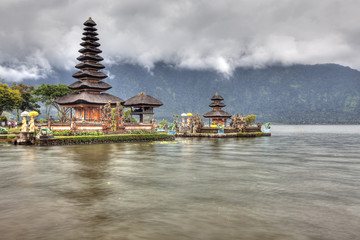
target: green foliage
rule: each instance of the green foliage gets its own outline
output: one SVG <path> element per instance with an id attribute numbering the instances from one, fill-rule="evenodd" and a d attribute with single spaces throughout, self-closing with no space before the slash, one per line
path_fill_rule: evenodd
<path id="1" fill-rule="evenodd" d="M 61 130 L 53 130 L 53 135 L 56 136 L 96 136 L 103 135 L 103 132 L 101 131 L 79 131 Z"/>
<path id="2" fill-rule="evenodd" d="M 238 132 L 237 135 L 237 137 L 258 137 L 266 135 L 262 132 Z"/>
<path id="3" fill-rule="evenodd" d="M 112 82 L 114 94 L 122 98 L 125 91 L 130 95 L 135 95 L 141 87 L 150 95 L 162 101 L 165 105 L 155 109 L 155 116 L 158 120 L 170 118 L 174 113 L 193 112 L 208 113 L 211 109 L 207 106 L 211 103 L 210 99 L 219 88 L 219 93 L 224 99 L 226 106 L 223 110 L 231 114 L 242 111 L 245 115 L 252 114 L 257 114 L 257 121 L 279 123 L 291 123 L 295 124 L 308 123 L 360 123 L 360 72 L 350 68 L 332 64 L 277 66 L 256 69 L 242 68 L 235 69 L 232 75 L 226 78 L 212 70 L 192 70 L 175 68 L 169 65 L 160 63 L 155 65 L 152 74 L 138 66 L 128 64 L 124 64 L 112 67 L 111 72 L 116 75 L 122 75 L 122 81 L 116 81 Z"/>
<path id="4" fill-rule="evenodd" d="M 90 143 L 99 143 L 118 142 L 122 142 L 143 141 L 160 141 L 173 140 L 174 138 L 173 136 L 166 134 L 122 134 L 120 135 L 113 135 L 91 136 L 77 136 L 61 137 L 57 137 L 59 141 L 60 144 L 69 144 Z"/>
<path id="5" fill-rule="evenodd" d="M 19 126 L 16 128 L 11 128 L 9 129 L 9 133 L 20 132 L 21 131 L 21 127 Z"/>
<path id="6" fill-rule="evenodd" d="M 134 131 L 130 131 L 130 134 L 157 134 L 157 132 L 153 132 L 149 130 L 132 130 Z"/>
<path id="7" fill-rule="evenodd" d="M 0 134 L 7 134 L 8 132 L 8 130 L 6 128 L 2 127 L 0 127 Z"/>
<path id="8" fill-rule="evenodd" d="M 164 118 L 159 124 L 159 128 L 161 129 L 165 129 L 164 128 L 167 123 L 167 122 Z"/>
<path id="9" fill-rule="evenodd" d="M 124 114 L 124 122 L 129 122 L 138 123 L 139 121 L 134 117 L 131 118 L 131 109 L 129 109 L 125 111 Z"/>
<path id="10" fill-rule="evenodd" d="M 61 119 L 65 113 L 61 108 L 55 101 L 58 98 L 69 94 L 74 93 L 74 91 L 68 88 L 67 85 L 63 84 L 55 85 L 46 84 L 42 84 L 42 85 L 35 89 L 33 93 L 34 93 L 34 95 L 38 96 L 40 101 L 45 104 L 46 111 L 45 109 L 46 120 L 47 119 L 49 119 L 50 113 L 51 108 L 54 107 L 58 110 L 58 115 Z"/>
<path id="11" fill-rule="evenodd" d="M 0 82 L 0 116 L 2 115 L 4 111 L 11 111 L 20 107 L 23 100 L 21 96 L 21 94 L 19 90 L 16 90 L 9 88 L 9 86 Z"/>
<path id="12" fill-rule="evenodd" d="M 19 122 L 20 111 L 24 111 L 26 110 L 30 112 L 31 111 L 36 111 L 40 113 L 40 105 L 36 103 L 40 100 L 33 94 L 33 93 L 35 89 L 34 88 L 33 86 L 29 86 L 22 83 L 18 84 L 14 83 L 11 85 L 11 89 L 19 91 L 21 95 L 22 99 L 22 100 L 20 104 L 17 109 L 16 107 L 17 113 L 17 119 Z"/>
<path id="13" fill-rule="evenodd" d="M 7 120 L 8 121 L 6 116 L 0 116 L 0 122 L 6 122 L 7 124 Z"/>
<path id="14" fill-rule="evenodd" d="M 251 126 L 255 124 L 256 119 L 256 115 L 252 115 L 254 114 L 250 115 L 249 115 L 245 117 L 245 121 L 247 126 Z"/>

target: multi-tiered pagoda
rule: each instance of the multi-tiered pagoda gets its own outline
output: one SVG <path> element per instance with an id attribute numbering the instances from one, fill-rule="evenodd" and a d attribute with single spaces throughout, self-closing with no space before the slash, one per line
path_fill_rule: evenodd
<path id="1" fill-rule="evenodd" d="M 77 58 L 81 63 L 77 64 L 75 67 L 80 70 L 73 75 L 73 77 L 79 80 L 69 85 L 69 88 L 75 91 L 75 93 L 56 99 L 56 102 L 64 108 L 69 107 L 75 110 L 75 119 L 78 121 L 95 122 L 99 121 L 101 117 L 100 108 L 111 101 L 111 106 L 114 107 L 118 101 L 121 104 L 126 101 L 118 97 L 103 92 L 111 88 L 111 86 L 103 81 L 108 76 L 99 70 L 106 68 L 105 66 L 99 63 L 104 59 L 99 55 L 102 51 L 98 48 L 100 45 L 97 41 L 99 40 L 97 31 L 95 22 L 90 18 L 83 24 L 85 25 L 82 39 L 83 41 L 80 45 L 83 47 L 79 51 L 82 55 Z"/>
<path id="2" fill-rule="evenodd" d="M 217 93 L 210 99 L 213 101 L 209 106 L 214 109 L 213 110 L 203 115 L 205 118 L 209 119 L 209 125 L 217 125 L 220 121 L 224 123 L 225 127 L 226 125 L 226 121 L 232 117 L 232 115 L 222 110 L 222 108 L 226 106 L 225 104 L 220 101 L 223 101 L 225 99 L 222 97 Z M 210 122 L 211 119 L 211 124 Z"/>

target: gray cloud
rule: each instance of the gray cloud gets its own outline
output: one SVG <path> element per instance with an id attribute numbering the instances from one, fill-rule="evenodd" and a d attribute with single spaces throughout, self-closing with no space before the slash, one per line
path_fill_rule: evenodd
<path id="1" fill-rule="evenodd" d="M 335 0 L 320 0 L 316 1 L 304 0 L 224 0 L 220 1 L 210 0 L 151 1 L 129 0 L 82 1 L 71 0 L 67 1 L 49 0 L 2 0 L 0 4 L 0 19 L 2 23 L 0 34 L 0 77 L 9 81 L 19 81 L 29 78 L 35 79 L 47 77 L 53 68 L 72 69 L 76 63 L 82 35 L 83 22 L 90 16 L 97 22 L 101 46 L 106 65 L 127 61 L 139 64 L 150 69 L 158 60 L 174 64 L 179 67 L 197 69 L 214 69 L 225 74 L 230 74 L 237 66 L 252 67 L 263 67 L 274 64 L 294 64 L 337 63 L 360 69 L 359 45 L 360 35 L 359 16 L 357 11 L 360 7 L 360 1 L 356 0 L 339 1 Z"/>

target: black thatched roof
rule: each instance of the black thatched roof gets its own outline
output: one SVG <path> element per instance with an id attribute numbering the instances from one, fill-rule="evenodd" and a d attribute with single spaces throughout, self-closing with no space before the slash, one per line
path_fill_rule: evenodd
<path id="1" fill-rule="evenodd" d="M 86 41 L 79 44 L 82 46 L 85 47 L 98 47 L 101 45 L 99 43 L 95 42 Z"/>
<path id="2" fill-rule="evenodd" d="M 100 90 L 104 90 L 104 91 L 109 89 L 112 88 L 111 85 L 110 85 L 106 83 L 101 81 L 97 82 L 93 82 L 86 80 L 82 81 L 78 81 L 71 84 L 68 87 L 73 90 L 89 89 Z"/>
<path id="3" fill-rule="evenodd" d="M 94 32 L 97 31 L 97 28 L 93 27 L 86 26 L 86 27 L 82 29 L 85 31 L 90 31 Z"/>
<path id="4" fill-rule="evenodd" d="M 220 108 L 227 106 L 223 103 L 219 102 L 220 103 L 212 103 L 208 106 L 213 107 L 222 107 Z"/>
<path id="5" fill-rule="evenodd" d="M 103 52 L 99 49 L 95 48 L 91 48 L 85 47 L 87 48 L 83 48 L 79 50 L 80 53 L 85 54 L 89 53 L 96 54 L 102 53 Z"/>
<path id="6" fill-rule="evenodd" d="M 93 61 L 99 62 L 100 61 L 104 60 L 101 56 L 88 54 L 84 54 L 80 56 L 77 59 L 77 60 L 82 61 L 88 60 Z"/>
<path id="7" fill-rule="evenodd" d="M 80 38 L 85 41 L 88 40 L 94 41 L 98 41 L 99 39 L 99 38 L 92 36 L 87 36 Z"/>
<path id="8" fill-rule="evenodd" d="M 98 34 L 99 33 L 88 31 L 81 33 L 86 36 L 90 35 L 91 36 L 97 36 Z"/>
<path id="9" fill-rule="evenodd" d="M 132 97 L 126 101 L 123 105 L 129 107 L 146 106 L 159 107 L 163 105 L 163 103 L 155 98 L 149 95 L 147 95 L 144 93 L 140 93 L 139 95 Z"/>
<path id="10" fill-rule="evenodd" d="M 88 78 L 103 79 L 107 78 L 107 75 L 105 73 L 99 72 L 93 72 L 86 70 L 82 71 L 80 71 L 72 75 L 72 77 L 79 79 L 80 78 Z"/>
<path id="11" fill-rule="evenodd" d="M 98 69 L 103 69 L 106 67 L 103 65 L 98 63 L 94 64 L 96 63 L 90 63 L 86 62 L 84 63 L 80 63 L 75 66 L 76 68 L 81 69 L 87 68 Z"/>
<path id="12" fill-rule="evenodd" d="M 89 19 L 86 21 L 84 23 L 85 26 L 89 26 L 92 27 L 97 25 L 91 18 L 90 16 Z"/>
<path id="13" fill-rule="evenodd" d="M 116 102 L 124 103 L 124 100 L 118 97 L 108 94 L 104 93 L 100 94 L 94 94 L 86 92 L 81 92 L 79 93 L 75 93 L 64 96 L 57 99 L 54 101 L 60 105 L 66 105 L 81 104 L 81 103 L 85 104 L 104 105 L 111 101 L 112 104 L 116 104 Z"/>
<path id="14" fill-rule="evenodd" d="M 213 100 L 223 100 L 225 99 L 221 96 L 217 94 L 219 93 L 217 93 L 210 99 Z"/>
<path id="15" fill-rule="evenodd" d="M 232 115 L 222 110 L 214 111 L 215 110 L 211 111 L 203 115 L 206 118 L 214 118 L 218 117 L 223 118 L 231 118 L 232 116 Z"/>

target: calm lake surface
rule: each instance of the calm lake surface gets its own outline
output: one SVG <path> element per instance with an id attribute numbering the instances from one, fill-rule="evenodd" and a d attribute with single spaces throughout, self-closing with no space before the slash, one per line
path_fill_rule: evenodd
<path id="1" fill-rule="evenodd" d="M 360 239 L 360 126 L 279 126 L 272 126 L 272 137 L 245 139 L 178 139 L 174 142 L 132 143 L 39 147 L 0 145 L 0 239 L 197 239 L 277 239 L 285 240 L 330 239 L 339 240 Z"/>

